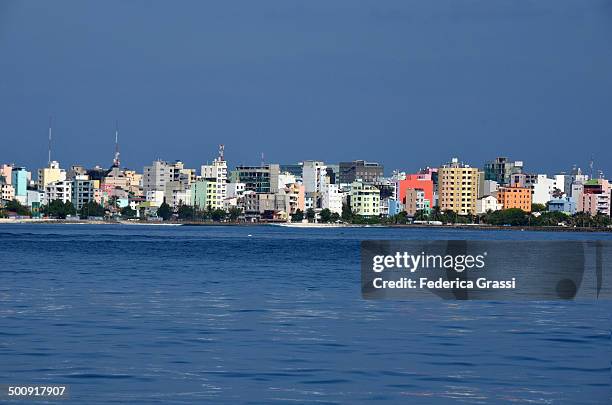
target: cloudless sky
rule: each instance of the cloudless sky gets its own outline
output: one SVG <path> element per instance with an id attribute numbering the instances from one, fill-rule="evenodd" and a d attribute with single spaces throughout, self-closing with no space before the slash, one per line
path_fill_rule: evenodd
<path id="1" fill-rule="evenodd" d="M 119 120 L 122 165 L 140 170 L 153 159 L 182 160 L 193 168 L 215 157 L 218 143 L 225 143 L 229 165 L 258 163 L 262 151 L 267 161 L 287 163 L 316 158 L 330 163 L 353 159 L 382 161 L 387 171 L 439 165 L 454 156 L 475 166 L 500 155 L 524 161 L 528 171 L 552 173 L 570 169 L 575 162 L 585 170 L 592 155 L 596 166 L 612 177 L 612 1 L 603 0 L 437 0 L 215 1 L 24 1 L 0 0 L 0 162 L 15 162 L 33 170 L 47 164 L 47 116 L 54 115 L 54 156 L 65 168 L 74 163 L 109 166 L 112 162 L 115 119 Z"/>

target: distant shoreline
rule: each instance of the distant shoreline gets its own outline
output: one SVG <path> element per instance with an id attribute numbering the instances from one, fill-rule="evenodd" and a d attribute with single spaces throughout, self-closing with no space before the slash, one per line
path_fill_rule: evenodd
<path id="1" fill-rule="evenodd" d="M 0 219 L 0 226 L 3 224 L 25 224 L 74 225 L 125 225 L 148 226 L 239 226 L 243 227 L 264 226 L 271 226 L 292 228 L 317 229 L 346 228 L 396 228 L 419 229 L 442 229 L 475 230 L 486 231 L 491 230 L 557 232 L 578 232 L 591 233 L 595 232 L 608 233 L 612 233 L 612 228 L 584 228 L 562 227 L 532 226 L 515 226 L 471 225 L 466 224 L 446 225 L 410 224 L 374 224 L 370 225 L 354 224 L 293 223 L 257 223 L 241 222 L 237 223 L 219 222 L 157 222 L 135 221 L 111 221 L 89 220 L 68 220 L 46 219 Z"/>

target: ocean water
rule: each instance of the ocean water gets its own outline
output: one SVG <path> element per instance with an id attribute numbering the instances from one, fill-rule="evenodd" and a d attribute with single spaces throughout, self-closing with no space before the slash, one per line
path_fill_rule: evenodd
<path id="1" fill-rule="evenodd" d="M 365 301 L 360 294 L 359 240 L 372 239 L 439 239 L 562 240 L 612 239 L 611 234 L 423 229 L 354 228 L 300 229 L 269 226 L 237 227 L 188 227 L 97 225 L 0 225 L 0 384 L 70 384 L 70 403 L 171 403 L 258 404 L 431 403 L 604 404 L 612 402 L 610 337 L 612 305 L 608 302 L 521 302 Z"/>

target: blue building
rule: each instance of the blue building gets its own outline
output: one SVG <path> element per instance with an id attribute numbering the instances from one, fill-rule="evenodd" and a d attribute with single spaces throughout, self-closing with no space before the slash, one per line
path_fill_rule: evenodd
<path id="1" fill-rule="evenodd" d="M 27 195 L 28 173 L 24 167 L 19 167 L 17 168 L 13 168 L 12 173 L 12 183 L 15 190 L 15 196 L 21 196 L 25 197 Z"/>
<path id="2" fill-rule="evenodd" d="M 398 201 L 393 199 L 389 199 L 388 202 L 388 208 L 389 216 L 393 216 L 399 214 L 402 210 L 403 212 L 404 208 L 402 204 Z"/>
<path id="3" fill-rule="evenodd" d="M 576 203 L 573 197 L 569 197 L 565 197 L 551 200 L 548 203 L 548 210 L 551 212 L 563 212 L 567 214 L 572 215 L 576 213 Z"/>

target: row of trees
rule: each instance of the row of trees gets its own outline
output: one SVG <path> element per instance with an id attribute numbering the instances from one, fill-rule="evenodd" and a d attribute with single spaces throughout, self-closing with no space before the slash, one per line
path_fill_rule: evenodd
<path id="1" fill-rule="evenodd" d="M 194 207 L 187 205 L 180 205 L 175 213 L 168 203 L 163 202 L 157 210 L 157 216 L 163 220 L 166 221 L 176 218 L 185 221 L 208 221 L 221 222 L 225 221 L 236 222 L 240 217 L 243 211 L 237 207 L 233 207 L 228 210 L 220 209 L 213 209 L 209 207 L 205 210 L 200 210 Z"/>

